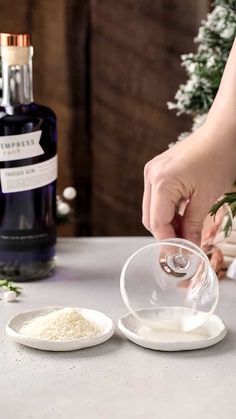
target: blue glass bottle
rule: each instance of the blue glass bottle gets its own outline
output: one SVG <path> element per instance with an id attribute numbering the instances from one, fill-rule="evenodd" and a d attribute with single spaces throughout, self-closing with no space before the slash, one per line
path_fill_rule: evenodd
<path id="1" fill-rule="evenodd" d="M 55 266 L 56 220 L 56 186 L 57 166 L 56 145 L 57 139 L 55 114 L 48 108 L 34 103 L 32 91 L 32 60 L 33 50 L 30 44 L 30 37 L 26 34 L 0 34 L 0 40 L 2 63 L 3 90 L 0 111 L 0 176 L 1 180 L 0 197 L 0 277 L 6 277 L 16 281 L 22 281 L 46 277 L 52 273 Z"/>

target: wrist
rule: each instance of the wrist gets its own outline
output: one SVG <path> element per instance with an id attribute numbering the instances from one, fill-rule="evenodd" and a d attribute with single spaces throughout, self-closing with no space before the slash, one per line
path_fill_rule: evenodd
<path id="1" fill-rule="evenodd" d="M 207 138 L 212 139 L 215 143 L 215 147 L 220 147 L 220 143 L 228 152 L 233 153 L 235 161 L 235 165 L 236 167 L 236 162 L 235 149 L 230 148 L 235 147 L 236 143 L 236 121 L 235 114 L 233 118 L 228 115 L 221 114 L 221 115 L 214 114 L 214 115 L 210 112 L 208 116 L 206 121 L 202 127 L 204 131 Z"/>
<path id="2" fill-rule="evenodd" d="M 211 121 L 207 120 L 203 126 L 193 134 L 197 133 L 197 136 L 196 140 L 202 142 L 199 148 L 200 152 L 200 156 L 203 161 L 208 161 L 208 173 L 212 179 L 220 177 L 223 185 L 224 183 L 224 188 L 222 192 L 226 191 L 234 184 L 236 177 L 236 157 L 235 153 L 236 139 L 236 126 L 234 130 L 233 127 L 226 124 L 216 124 Z"/>

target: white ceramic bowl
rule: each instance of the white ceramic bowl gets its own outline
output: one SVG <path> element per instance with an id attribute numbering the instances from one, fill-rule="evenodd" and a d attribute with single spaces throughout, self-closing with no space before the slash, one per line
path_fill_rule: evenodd
<path id="1" fill-rule="evenodd" d="M 138 319 L 130 314 L 129 314 L 119 319 L 118 326 L 120 330 L 129 340 L 142 347 L 154 350 L 169 351 L 177 351 L 201 349 L 212 346 L 221 341 L 226 336 L 226 329 L 221 319 L 216 315 L 211 315 L 207 321 L 200 327 L 188 333 L 184 332 L 175 333 L 171 331 L 158 330 L 149 328 L 141 323 Z"/>
<path id="2" fill-rule="evenodd" d="M 110 318 L 101 312 L 84 308 L 76 308 L 86 319 L 97 325 L 100 329 L 101 333 L 94 337 L 84 337 L 71 341 L 52 341 L 44 339 L 29 338 L 20 333 L 20 330 L 24 323 L 29 321 L 39 316 L 46 315 L 56 310 L 65 308 L 61 306 L 53 306 L 20 313 L 10 319 L 6 327 L 6 332 L 8 336 L 16 342 L 29 347 L 42 350 L 51 351 L 71 351 L 93 346 L 100 344 L 108 340 L 113 335 L 115 328 L 114 324 L 111 318 Z"/>

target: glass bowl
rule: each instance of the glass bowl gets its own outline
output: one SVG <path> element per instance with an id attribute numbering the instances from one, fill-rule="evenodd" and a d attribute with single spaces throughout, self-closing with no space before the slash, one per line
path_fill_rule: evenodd
<path id="1" fill-rule="evenodd" d="M 205 253 L 195 244 L 186 240 L 175 238 L 156 242 L 143 247 L 130 256 L 123 267 L 120 280 L 121 293 L 125 304 L 130 312 L 145 325 L 149 327 L 175 331 L 188 332 L 201 326 L 215 310 L 219 298 L 218 279 Z"/>

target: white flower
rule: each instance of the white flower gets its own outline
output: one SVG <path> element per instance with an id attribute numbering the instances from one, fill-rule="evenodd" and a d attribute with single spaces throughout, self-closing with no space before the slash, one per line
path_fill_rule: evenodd
<path id="1" fill-rule="evenodd" d="M 193 53 L 189 53 L 187 54 L 182 54 L 181 57 L 182 61 L 188 60 L 193 58 L 194 56 L 194 54 Z"/>
<path id="2" fill-rule="evenodd" d="M 215 24 L 221 22 L 225 21 L 226 18 L 228 13 L 228 10 L 223 6 L 217 5 L 212 12 L 207 15 L 206 27 L 207 25 L 210 29 L 210 26 Z"/>
<path id="3" fill-rule="evenodd" d="M 218 5 L 218 7 L 217 5 L 211 14 L 215 18 L 226 18 L 228 12 L 226 8 L 226 7 Z"/>
<path id="4" fill-rule="evenodd" d="M 215 64 L 215 58 L 212 54 L 212 57 L 211 55 L 207 61 L 206 66 L 208 68 L 212 68 Z"/>
<path id="5" fill-rule="evenodd" d="M 190 74 L 192 74 L 196 71 L 197 65 L 196 63 L 191 61 L 192 60 L 185 60 L 183 61 L 182 61 L 181 65 L 185 67 Z"/>
<path id="6" fill-rule="evenodd" d="M 194 131 L 201 127 L 205 122 L 207 118 L 207 113 L 206 113 L 202 115 L 197 115 L 193 120 L 192 132 L 193 131 Z"/>
<path id="7" fill-rule="evenodd" d="M 194 73 L 196 69 L 196 63 L 190 63 L 187 68 L 189 72 L 190 73 Z"/>
<path id="8" fill-rule="evenodd" d="M 189 132 L 185 132 L 181 133 L 178 137 L 178 141 L 181 141 L 188 137 L 190 134 Z"/>
<path id="9" fill-rule="evenodd" d="M 223 6 L 217 6 L 211 13 L 207 15 L 207 20 L 202 22 L 204 26 L 208 29 L 214 32 L 216 32 L 220 34 L 225 28 L 227 18 L 229 14 L 229 12 L 227 8 Z"/>
<path id="10" fill-rule="evenodd" d="M 167 102 L 167 106 L 169 110 L 177 109 L 176 108 L 176 104 L 172 102 Z"/>
<path id="11" fill-rule="evenodd" d="M 234 35 L 235 31 L 235 28 L 232 26 L 234 25 L 227 27 L 221 32 L 221 37 L 225 39 L 229 39 L 230 38 Z"/>
<path id="12" fill-rule="evenodd" d="M 225 28 L 225 21 L 223 20 L 218 20 L 220 21 L 216 22 L 215 27 L 216 32 L 220 33 L 221 35 L 221 33 Z"/>
<path id="13" fill-rule="evenodd" d="M 197 37 L 193 40 L 196 42 L 202 42 L 204 40 L 205 34 L 205 29 L 202 25 L 199 29 L 199 31 Z"/>
<path id="14" fill-rule="evenodd" d="M 189 132 L 185 132 L 181 133 L 178 137 L 178 138 L 176 142 L 173 142 L 168 145 L 168 148 L 171 148 L 179 142 L 183 140 L 188 137 L 191 133 Z"/>
<path id="15" fill-rule="evenodd" d="M 199 81 L 197 76 L 193 74 L 191 78 L 189 79 L 185 85 L 184 89 L 186 93 L 191 92 L 196 88 L 196 87 L 198 83 L 198 81 Z"/>

